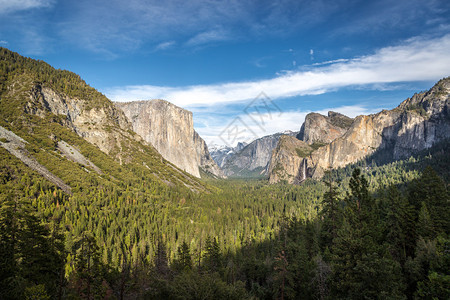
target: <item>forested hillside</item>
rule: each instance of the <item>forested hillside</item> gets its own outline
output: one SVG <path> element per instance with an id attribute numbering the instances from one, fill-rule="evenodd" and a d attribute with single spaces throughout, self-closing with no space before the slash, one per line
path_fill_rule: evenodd
<path id="1" fill-rule="evenodd" d="M 385 296 L 428 298 L 427 295 L 448 295 L 448 185 L 430 168 L 420 171 L 427 165 L 444 168 L 443 178 L 448 178 L 448 155 L 440 150 L 423 156 L 387 165 L 366 167 L 353 172 L 353 177 L 346 177 L 352 167 L 333 172 L 331 191 L 328 183 L 309 181 L 300 186 L 284 185 L 268 185 L 263 181 L 213 181 L 217 188 L 214 192 L 198 194 L 170 189 L 160 190 L 152 188 L 145 179 L 126 186 L 102 185 L 93 190 L 91 182 L 82 181 L 73 196 L 67 196 L 2 150 L 2 186 L 1 195 L 2 257 L 9 257 L 4 263 L 2 278 L 3 294 L 12 299 L 24 297 L 24 293 L 43 293 L 55 298 L 59 295 L 86 298 L 97 296 L 117 298 L 196 298 L 200 297 L 238 299 L 256 297 L 261 299 L 330 298 L 358 298 L 361 292 L 374 299 L 381 290 Z"/>

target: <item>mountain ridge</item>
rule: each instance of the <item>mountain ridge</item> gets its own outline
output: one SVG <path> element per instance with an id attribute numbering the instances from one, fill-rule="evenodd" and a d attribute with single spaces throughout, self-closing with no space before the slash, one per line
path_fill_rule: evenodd
<path id="1" fill-rule="evenodd" d="M 272 170 L 279 166 L 287 172 L 288 182 L 293 183 L 302 181 L 308 177 L 320 178 L 326 169 L 342 167 L 360 160 L 377 151 L 383 150 L 389 152 L 394 160 L 407 157 L 418 151 L 431 147 L 435 143 L 450 138 L 450 78 L 448 77 L 439 81 L 428 91 L 417 94 L 403 101 L 395 108 L 391 110 L 383 110 L 378 113 L 365 116 L 361 115 L 355 118 L 345 133 L 326 144 L 320 145 L 300 162 L 296 162 L 295 166 L 287 168 L 278 158 L 276 153 L 272 156 L 271 165 Z M 279 176 L 273 172 L 269 174 L 269 182 L 275 183 L 280 181 Z M 299 172 L 306 168 L 306 172 Z M 309 126 L 305 121 L 304 125 Z"/>

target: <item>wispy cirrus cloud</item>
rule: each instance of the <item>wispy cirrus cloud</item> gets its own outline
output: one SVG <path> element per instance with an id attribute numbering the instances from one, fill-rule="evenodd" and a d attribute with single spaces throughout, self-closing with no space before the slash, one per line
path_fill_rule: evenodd
<path id="1" fill-rule="evenodd" d="M 13 13 L 17 11 L 22 11 L 31 9 L 52 7 L 51 6 L 55 4 L 55 0 L 0 0 L 0 14 L 9 13 Z"/>
<path id="2" fill-rule="evenodd" d="M 171 41 L 190 47 L 224 38 L 223 31 L 210 29 L 220 26 L 233 26 L 242 25 L 245 29 L 246 16 L 251 13 L 247 7 L 248 3 L 239 1 L 225 2 L 207 2 L 199 0 L 187 1 L 163 1 L 133 0 L 124 2 L 120 0 L 80 0 L 71 2 L 65 7 L 66 11 L 71 10 L 64 22 L 60 23 L 58 29 L 59 34 L 62 39 L 66 38 L 67 42 L 76 41 L 76 46 L 100 53 L 109 51 L 116 54 L 138 50 L 143 45 L 153 45 L 153 49 L 160 50 L 164 47 L 172 46 Z"/>
<path id="3" fill-rule="evenodd" d="M 222 29 L 218 29 L 214 30 L 211 30 L 203 32 L 200 33 L 189 39 L 186 43 L 187 46 L 197 46 L 215 42 L 225 41 L 231 39 L 231 35 L 229 33 Z"/>
<path id="4" fill-rule="evenodd" d="M 150 85 L 115 87 L 104 90 L 107 96 L 116 101 L 127 101 L 158 98 L 166 99 L 182 107 L 188 107 L 198 105 L 214 105 L 218 103 L 232 103 L 252 99 L 262 91 L 263 91 L 273 99 L 290 97 L 302 95 L 312 95 L 319 94 L 344 87 L 353 86 L 384 84 L 412 81 L 436 80 L 449 75 L 450 65 L 450 57 L 447 52 L 450 47 L 450 34 L 436 38 L 418 37 L 407 40 L 397 45 L 379 49 L 372 54 L 345 60 L 338 60 L 325 65 L 311 65 L 297 71 L 291 71 L 270 79 L 254 81 L 233 82 L 217 84 L 174 87 L 154 86 Z"/>
<path id="5" fill-rule="evenodd" d="M 344 12 L 343 18 L 348 18 L 344 25 L 333 30 L 333 34 L 338 36 L 347 35 L 352 35 L 356 33 L 370 33 L 388 31 L 387 33 L 394 28 L 398 30 L 407 28 L 411 30 L 425 27 L 431 25 L 435 25 L 427 21 L 429 16 L 433 15 L 435 20 L 435 24 L 441 22 L 448 22 L 448 13 L 450 9 L 450 5 L 448 5 L 448 1 L 436 0 L 425 1 L 419 0 L 400 0 L 396 1 L 386 0 L 374 1 L 366 2 L 367 6 L 365 9 L 354 15 L 350 19 Z M 424 20 L 424 23 L 416 21 L 418 20 Z"/>
<path id="6" fill-rule="evenodd" d="M 265 0 L 259 1 L 246 0 L 238 1 L 211 1 L 195 0 L 189 1 L 171 0 L 167 1 L 143 0 L 86 0 L 68 1 L 46 0 L 0 0 L 0 13 L 4 19 L 0 21 L 0 34 L 12 29 L 20 35 L 21 31 L 25 31 L 37 26 L 45 28 L 40 33 L 44 35 L 43 39 L 53 39 L 62 44 L 107 56 L 112 58 L 137 51 L 148 46 L 154 49 L 170 40 L 186 47 L 196 47 L 210 43 L 240 40 L 247 41 L 270 37 L 301 37 L 317 27 L 333 27 L 335 36 L 349 35 L 395 28 L 434 28 L 447 23 L 449 7 L 441 0 L 399 0 L 394 3 L 388 0 L 368 2 L 362 0 L 272 1 Z M 35 19 L 28 15 L 28 12 L 39 8 L 55 8 L 55 11 L 47 15 L 38 15 L 45 24 L 36 24 Z M 10 15 L 23 17 L 31 22 L 14 23 Z M 326 38 L 334 36 L 328 29 Z"/>
<path id="7" fill-rule="evenodd" d="M 176 42 L 174 41 L 166 41 L 168 42 L 163 42 L 158 44 L 155 48 L 155 51 L 167 50 L 167 49 L 171 48 L 176 45 Z"/>

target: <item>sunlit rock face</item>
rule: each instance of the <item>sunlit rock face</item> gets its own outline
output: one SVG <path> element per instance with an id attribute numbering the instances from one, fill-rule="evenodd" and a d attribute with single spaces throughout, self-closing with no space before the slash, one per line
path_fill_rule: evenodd
<path id="1" fill-rule="evenodd" d="M 222 167 L 225 175 L 230 176 L 242 177 L 249 176 L 249 174 L 263 176 L 267 175 L 269 163 L 273 151 L 277 145 L 280 137 L 284 135 L 295 136 L 298 132 L 287 131 L 262 137 L 253 141 L 238 151 L 234 151 L 227 157 L 225 162 Z"/>
<path id="2" fill-rule="evenodd" d="M 308 177 L 321 177 L 325 169 L 343 167 L 350 163 L 354 163 L 379 150 L 389 151 L 391 156 L 394 160 L 408 157 L 416 152 L 429 148 L 437 142 L 450 138 L 450 77 L 440 81 L 429 91 L 417 94 L 405 100 L 397 107 L 391 110 L 384 110 L 378 113 L 366 116 L 362 115 L 355 118 L 348 127 L 349 119 L 340 117 L 340 124 L 346 126 L 338 126 L 329 120 L 330 114 L 326 117 L 318 114 L 311 114 L 307 116 L 298 137 L 314 148 L 303 164 L 297 163 L 293 166 L 284 166 L 287 177 L 298 178 L 298 174 L 303 173 Z M 269 171 L 269 181 L 273 183 L 280 181 L 279 177 Z M 275 165 L 281 166 L 277 160 L 272 160 L 270 170 L 278 169 Z M 306 168 L 306 172 L 300 172 L 297 168 Z"/>
<path id="3" fill-rule="evenodd" d="M 181 169 L 197 177 L 200 177 L 199 167 L 216 176 L 222 177 L 223 175 L 220 169 L 211 157 L 204 141 L 194 130 L 192 112 L 183 109 L 169 102 L 162 100 L 151 100 L 149 101 L 139 101 L 124 103 L 116 103 L 116 106 L 122 110 L 132 125 L 134 131 L 146 141 L 153 145 L 160 154 L 166 159 Z"/>
<path id="4" fill-rule="evenodd" d="M 61 120 L 65 126 L 71 129 L 86 140 L 95 145 L 102 151 L 107 154 L 113 154 L 117 159 L 122 160 L 127 155 L 120 152 L 121 142 L 125 140 L 131 140 L 142 141 L 141 138 L 133 133 L 131 125 L 121 110 L 117 109 L 109 100 L 100 105 L 93 105 L 89 100 L 70 97 L 66 95 L 56 92 L 51 88 L 39 85 L 35 85 L 31 91 L 30 96 L 30 100 L 25 108 L 25 113 L 34 114 L 43 117 L 48 111 L 56 115 L 63 116 Z"/>
<path id="5" fill-rule="evenodd" d="M 316 143 L 326 144 L 331 142 L 345 133 L 351 125 L 353 121 L 353 119 L 339 113 L 330 111 L 327 117 L 317 113 L 311 113 L 307 115 L 298 135 L 297 134 L 297 138 L 304 141 L 310 145 Z"/>

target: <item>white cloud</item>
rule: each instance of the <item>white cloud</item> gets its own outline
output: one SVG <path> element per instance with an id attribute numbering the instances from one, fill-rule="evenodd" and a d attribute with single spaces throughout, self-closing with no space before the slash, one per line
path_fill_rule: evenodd
<path id="1" fill-rule="evenodd" d="M 332 64 L 346 62 L 350 60 L 348 59 L 335 59 L 337 60 L 326 61 L 312 64 L 312 66 L 319 66 Z"/>
<path id="2" fill-rule="evenodd" d="M 157 45 L 155 48 L 156 51 L 169 49 L 169 48 L 173 47 L 176 43 L 175 41 L 170 41 L 166 42 L 163 42 Z"/>
<path id="3" fill-rule="evenodd" d="M 320 94 L 343 87 L 392 83 L 415 81 L 436 80 L 449 75 L 450 65 L 450 56 L 447 51 L 450 47 L 450 34 L 437 38 L 425 38 L 419 37 L 408 40 L 399 45 L 383 48 L 370 55 L 355 58 L 347 60 L 338 60 L 323 66 L 309 66 L 307 70 L 291 71 L 270 79 L 255 81 L 234 82 L 208 85 L 198 85 L 182 87 L 175 87 L 153 86 L 149 85 L 117 87 L 104 90 L 105 94 L 113 100 L 118 101 L 126 101 L 159 98 L 168 100 L 182 107 L 189 107 L 195 105 L 215 105 L 219 103 L 230 103 L 252 99 L 263 91 L 273 99 L 304 95 Z"/>
<path id="4" fill-rule="evenodd" d="M 16 11 L 20 11 L 37 8 L 41 8 L 50 7 L 54 4 L 54 0 L 0 0 L 0 14 L 5 13 L 11 13 Z"/>
<path id="5" fill-rule="evenodd" d="M 200 33 L 188 40 L 186 43 L 187 46 L 196 46 L 213 42 L 225 41 L 230 39 L 230 38 L 229 34 L 225 31 L 221 29 L 216 29 L 218 30 L 212 30 Z"/>
<path id="6" fill-rule="evenodd" d="M 8 42 L 3 40 L 0 40 L 0 46 L 7 46 L 8 44 Z"/>

